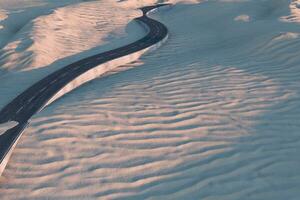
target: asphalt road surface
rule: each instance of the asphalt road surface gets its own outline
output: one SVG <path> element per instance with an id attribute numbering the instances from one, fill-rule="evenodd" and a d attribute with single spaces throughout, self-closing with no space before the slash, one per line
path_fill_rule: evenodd
<path id="1" fill-rule="evenodd" d="M 0 123 L 5 123 L 10 121 L 14 121 L 18 122 L 18 125 L 8 130 L 0 136 L 0 176 L 6 165 L 12 151 L 31 117 L 42 109 L 52 97 L 66 85 L 77 77 L 91 69 L 99 65 L 109 61 L 141 50 L 149 47 L 163 40 L 167 36 L 168 32 L 167 28 L 161 23 L 146 16 L 148 12 L 154 9 L 169 4 L 158 4 L 160 5 L 149 6 L 141 8 L 143 15 L 135 19 L 136 20 L 145 24 L 149 29 L 148 35 L 137 41 L 122 47 L 95 55 L 81 60 L 71 64 L 56 71 L 39 81 L 26 90 L 5 106 L 0 112 Z"/>

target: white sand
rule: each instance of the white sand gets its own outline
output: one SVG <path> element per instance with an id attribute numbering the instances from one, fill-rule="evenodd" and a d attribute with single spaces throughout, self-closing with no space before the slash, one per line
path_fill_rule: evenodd
<path id="1" fill-rule="evenodd" d="M 108 199 L 225 199 L 273 200 L 291 199 L 295 200 L 299 197 L 300 175 L 300 162 L 299 109 L 300 105 L 299 70 L 299 24 L 282 20 L 282 16 L 293 15 L 288 2 L 279 0 L 262 1 L 210 1 L 195 5 L 178 5 L 154 16 L 168 26 L 171 36 L 168 42 L 159 50 L 143 57 L 138 63 L 138 67 L 96 80 L 82 87 L 59 100 L 34 117 L 32 123 L 23 136 L 0 180 L 0 195 L 5 199 Z M 234 20 L 236 16 L 247 15 L 251 20 L 245 24 Z"/>
<path id="2" fill-rule="evenodd" d="M 250 20 L 250 16 L 246 15 L 240 15 L 234 18 L 235 21 L 249 22 Z"/>
<path id="3" fill-rule="evenodd" d="M 31 85 L 55 70 L 82 58 L 101 52 L 118 47 L 136 40 L 145 34 L 144 29 L 132 19 L 142 14 L 140 11 L 121 7 L 113 6 L 110 1 L 94 1 L 75 4 L 52 10 L 53 5 L 46 4 L 44 9 L 48 8 L 51 12 L 47 15 L 38 17 L 21 25 L 13 36 L 9 35 L 4 43 L 8 43 L 0 50 L 0 81 L 4 84 L 0 89 L 0 94 L 6 98 L 0 98 L 0 109 L 7 103 Z M 5 36 L 8 31 L 14 27 L 14 21 L 19 21 L 18 19 L 26 18 L 27 14 L 33 12 L 31 7 L 22 13 L 14 13 L 7 20 L 13 25 L 7 26 L 1 34 Z M 41 9 L 33 13 L 38 15 Z M 47 9 L 43 13 L 47 13 Z M 117 12 L 110 12 L 114 10 Z"/>
<path id="4" fill-rule="evenodd" d="M 18 122 L 13 121 L 9 121 L 11 122 L 8 122 L 0 124 L 0 135 L 1 135 L 7 131 L 8 130 L 18 125 Z"/>

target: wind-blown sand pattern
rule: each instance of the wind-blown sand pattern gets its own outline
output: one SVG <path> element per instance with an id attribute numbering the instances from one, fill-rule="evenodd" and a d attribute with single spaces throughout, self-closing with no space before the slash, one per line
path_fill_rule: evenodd
<path id="1" fill-rule="evenodd" d="M 39 17 L 34 20 L 29 24 L 22 28 L 21 32 L 17 34 L 18 40 L 10 43 L 2 50 L 9 55 L 5 57 L 5 62 L 2 68 L 16 68 L 16 70 L 31 70 L 37 68 L 45 67 L 51 64 L 55 61 L 93 48 L 101 44 L 107 43 L 109 33 L 111 38 L 116 38 L 125 34 L 124 25 L 128 24 L 132 19 L 140 15 L 139 11 L 124 9 L 119 8 L 110 4 L 110 2 L 103 3 L 88 2 L 90 3 L 83 3 L 60 8 L 48 15 Z M 114 9 L 117 14 L 113 14 L 110 10 Z M 19 51 L 15 51 L 16 47 L 20 49 Z"/>
<path id="2" fill-rule="evenodd" d="M 131 20 L 137 16 L 141 15 L 141 11 L 114 6 L 111 1 L 97 2 L 86 2 L 55 9 L 47 15 L 38 17 L 22 25 L 12 38 L 8 37 L 4 43 L 8 43 L 0 50 L 1 80 L 4 86 L 0 88 L 0 92 L 5 98 L 0 99 L 0 106 L 1 108 L 20 93 L 36 82 L 50 73 L 60 68 L 77 60 L 133 42 L 142 37 L 145 33 L 144 29 L 136 22 Z M 31 9 L 20 13 L 11 12 L 12 17 L 7 19 L 13 24 L 20 18 L 26 18 L 28 14 L 32 12 Z M 8 35 L 12 35 L 9 29 L 17 29 L 14 27 L 7 27 Z M 116 12 L 110 12 L 113 8 Z M 37 11 L 33 15 L 39 13 Z"/>
<path id="3" fill-rule="evenodd" d="M 299 97 L 299 38 L 300 28 L 299 24 L 282 22 L 282 16 L 290 15 L 289 6 L 285 1 L 247 1 L 207 2 L 196 5 L 178 5 L 154 15 L 169 28 L 171 36 L 166 44 L 160 49 L 141 58 L 137 67 L 98 79 L 78 89 L 54 103 L 34 118 L 16 148 L 9 163 L 0 180 L 0 198 L 9 199 L 57 199 L 219 199 L 225 200 L 240 199 L 290 199 L 297 200 L 299 195 L 300 172 Z M 249 15 L 249 21 L 235 21 L 236 16 Z"/>

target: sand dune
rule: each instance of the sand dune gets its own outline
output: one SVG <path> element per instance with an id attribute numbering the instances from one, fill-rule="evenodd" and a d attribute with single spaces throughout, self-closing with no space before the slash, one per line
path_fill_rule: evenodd
<path id="1" fill-rule="evenodd" d="M 47 11 L 39 11 L 47 8 L 50 10 L 48 15 L 39 16 L 30 21 L 19 24 L 18 30 L 12 38 L 8 37 L 4 43 L 8 43 L 0 50 L 0 78 L 3 85 L 0 88 L 0 93 L 6 98 L 0 98 L 0 108 L 3 106 L 31 85 L 48 74 L 75 61 L 88 56 L 124 45 L 136 40 L 145 34 L 145 30 L 137 23 L 131 20 L 137 16 L 141 15 L 141 11 L 114 6 L 108 1 L 101 2 L 97 1 L 92 1 L 66 6 L 62 8 L 56 8 L 52 10 L 53 5 L 47 5 L 38 11 L 30 11 L 37 8 L 31 8 L 23 13 L 16 13 L 9 15 L 8 20 L 13 25 L 7 26 L 3 30 L 0 35 L 11 35 L 10 29 L 14 29 L 13 22 L 20 19 L 27 18 L 27 12 L 33 12 L 37 14 L 40 12 L 45 13 Z M 67 3 L 67 2 L 58 3 L 57 7 Z M 116 12 L 110 12 L 113 8 Z"/>
<path id="2" fill-rule="evenodd" d="M 114 71 L 112 75 L 100 78 L 78 89 L 62 98 L 34 117 L 29 128 L 25 132 L 0 180 L 0 195 L 5 199 L 21 199 L 25 196 L 29 199 L 208 199 L 254 199 L 297 199 L 299 195 L 300 146 L 299 125 L 299 41 L 300 26 L 296 23 L 288 23 L 281 18 L 292 14 L 288 2 L 279 0 L 267 1 L 210 1 L 192 5 L 180 4 L 153 15 L 167 25 L 171 34 L 167 43 L 160 49 L 143 57 L 135 64 Z M 241 20 L 235 20 L 237 16 L 247 16 L 250 20 Z"/>
<path id="3" fill-rule="evenodd" d="M 90 3 L 83 3 L 69 6 L 57 9 L 52 14 L 38 17 L 21 29 L 15 36 L 15 40 L 7 44 L 3 49 L 2 57 L 4 60 L 2 68 L 18 70 L 31 70 L 36 68 L 47 67 L 55 61 L 89 50 L 102 44 L 103 45 L 108 41 L 123 36 L 125 32 L 124 27 L 127 24 L 135 17 L 140 15 L 139 11 L 125 9 L 119 9 L 108 2 L 92 2 Z M 114 9 L 115 13 L 110 12 Z"/>

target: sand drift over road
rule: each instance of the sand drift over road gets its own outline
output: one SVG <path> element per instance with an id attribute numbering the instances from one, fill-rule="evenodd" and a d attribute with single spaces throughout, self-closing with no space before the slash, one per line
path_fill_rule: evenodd
<path id="1" fill-rule="evenodd" d="M 38 82 L 29 88 L 12 101 L 0 111 L 0 122 L 5 123 L 9 121 L 15 121 L 19 122 L 18 126 L 8 130 L 4 133 L 0 135 L 0 151 L 1 161 L 0 165 L 1 173 L 5 166 L 14 147 L 21 136 L 24 129 L 28 124 L 28 122 L 33 115 L 38 112 L 58 98 L 68 92 L 118 66 L 134 61 L 147 51 L 157 47 L 168 37 L 168 29 L 161 23 L 148 17 L 147 13 L 162 6 L 166 6 L 169 4 L 160 4 L 153 6 L 149 6 L 141 8 L 143 15 L 135 19 L 147 27 L 148 33 L 145 37 L 135 42 L 122 47 L 99 54 L 89 57 L 69 65 L 51 74 Z"/>
<path id="2" fill-rule="evenodd" d="M 198 4 L 176 4 L 170 9 L 151 14 L 150 16 L 168 27 L 170 36 L 163 46 L 150 54 L 145 54 L 136 62 L 113 70 L 112 74 L 96 79 L 66 95 L 32 117 L 30 124 L 25 130 L 0 180 L 0 193 L 2 199 L 17 200 L 26 198 L 39 200 L 48 199 L 80 200 L 85 199 L 148 199 L 179 200 L 183 199 L 220 200 L 280 200 L 284 199 L 298 200 L 300 195 L 300 133 L 300 66 L 300 33 L 298 1 L 274 0 L 208 0 Z M 138 24 L 133 24 L 128 34 L 140 30 Z M 135 1 L 120 1 L 124 5 Z"/>

